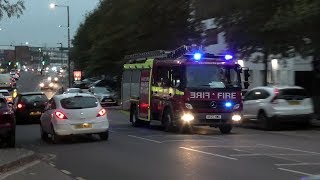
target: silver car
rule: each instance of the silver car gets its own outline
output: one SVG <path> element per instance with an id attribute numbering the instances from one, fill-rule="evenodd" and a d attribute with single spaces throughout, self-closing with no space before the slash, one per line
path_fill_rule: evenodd
<path id="1" fill-rule="evenodd" d="M 93 94 L 93 95 L 97 97 L 97 98 L 100 102 L 102 106 L 102 107 L 113 106 L 117 105 L 117 99 L 115 91 L 114 93 L 111 89 L 104 87 L 91 87 L 89 90 L 89 92 Z"/>

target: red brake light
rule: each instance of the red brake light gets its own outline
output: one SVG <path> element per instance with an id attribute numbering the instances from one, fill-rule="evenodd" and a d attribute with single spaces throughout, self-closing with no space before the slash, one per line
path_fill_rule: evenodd
<path id="1" fill-rule="evenodd" d="M 280 90 L 276 89 L 274 91 L 275 96 L 272 98 L 271 103 L 273 104 L 277 104 L 278 102 L 277 98 L 278 100 L 279 91 Z"/>
<path id="2" fill-rule="evenodd" d="M 18 109 L 19 109 L 23 108 L 23 104 L 20 103 L 17 105 Z"/>
<path id="3" fill-rule="evenodd" d="M 105 109 L 101 109 L 98 113 L 97 117 L 100 117 L 105 115 L 106 114 L 106 110 Z"/>
<path id="4" fill-rule="evenodd" d="M 60 119 L 67 119 L 66 115 L 63 113 L 59 111 L 56 111 L 55 114 L 56 117 Z"/>

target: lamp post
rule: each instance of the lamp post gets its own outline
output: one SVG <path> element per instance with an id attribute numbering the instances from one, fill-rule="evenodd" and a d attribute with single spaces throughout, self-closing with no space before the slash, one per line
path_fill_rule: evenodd
<path id="1" fill-rule="evenodd" d="M 70 64 L 71 66 L 70 57 L 70 19 L 69 6 L 61 5 L 59 5 L 52 3 L 49 5 L 51 9 L 54 9 L 56 7 L 62 7 L 67 8 L 67 24 L 68 38 L 67 42 L 68 46 L 68 84 L 70 88 L 71 86 L 71 69 Z"/>

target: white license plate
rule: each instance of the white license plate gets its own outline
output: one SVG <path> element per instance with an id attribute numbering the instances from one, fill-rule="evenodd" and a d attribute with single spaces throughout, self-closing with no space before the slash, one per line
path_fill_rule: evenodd
<path id="1" fill-rule="evenodd" d="M 221 115 L 206 115 L 206 119 L 221 119 Z"/>

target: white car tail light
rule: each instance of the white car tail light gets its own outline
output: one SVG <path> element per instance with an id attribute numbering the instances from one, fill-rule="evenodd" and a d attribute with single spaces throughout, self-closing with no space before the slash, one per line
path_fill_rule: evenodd
<path id="1" fill-rule="evenodd" d="M 97 117 L 100 117 L 106 115 L 106 110 L 105 109 L 101 109 L 98 113 Z"/>
<path id="2" fill-rule="evenodd" d="M 67 119 L 67 116 L 63 113 L 59 111 L 57 111 L 56 110 L 55 115 L 58 119 Z"/>

